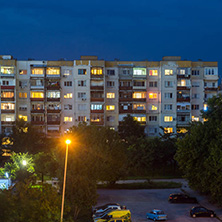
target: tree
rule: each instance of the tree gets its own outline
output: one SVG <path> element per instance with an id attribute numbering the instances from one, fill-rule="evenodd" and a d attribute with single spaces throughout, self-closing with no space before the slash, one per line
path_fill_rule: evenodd
<path id="1" fill-rule="evenodd" d="M 15 222 L 13 221 L 22 222 L 53 222 L 57 221 L 60 216 L 60 211 L 61 201 L 60 197 L 55 189 L 50 185 L 46 184 L 38 186 L 32 186 L 32 181 L 27 180 L 24 182 L 20 182 L 16 183 L 13 189 L 6 190 L 0 191 L 0 199 L 1 217 L 1 221 L 8 222 Z"/>
<path id="2" fill-rule="evenodd" d="M 9 162 L 6 162 L 4 166 L 5 172 L 8 172 L 11 179 L 14 180 L 23 180 L 26 178 L 27 178 L 32 175 L 35 171 L 34 167 L 33 156 L 28 154 L 29 153 L 12 153 L 11 157 Z"/>
<path id="3" fill-rule="evenodd" d="M 143 126 L 130 115 L 128 114 L 127 116 L 122 119 L 124 120 L 119 123 L 118 131 L 120 138 L 127 142 L 130 145 L 135 143 L 137 139 L 146 137 L 145 136 L 144 131 L 144 126 Z"/>
<path id="4" fill-rule="evenodd" d="M 208 110 L 203 113 L 203 117 L 207 119 L 207 121 L 203 123 L 198 123 L 192 124 L 190 131 L 183 139 L 179 139 L 177 143 L 178 149 L 175 157 L 178 162 L 180 167 L 183 171 L 185 176 L 188 180 L 191 187 L 195 189 L 210 195 L 212 199 L 222 204 L 221 177 L 222 169 L 222 146 L 221 148 L 222 140 L 222 124 L 221 111 L 222 97 L 221 95 L 208 100 Z"/>

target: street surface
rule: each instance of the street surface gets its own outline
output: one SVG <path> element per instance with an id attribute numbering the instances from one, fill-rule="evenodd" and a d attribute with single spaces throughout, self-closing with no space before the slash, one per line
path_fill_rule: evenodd
<path id="1" fill-rule="evenodd" d="M 182 192 L 181 189 L 158 189 L 136 190 L 115 190 L 99 189 L 98 192 L 99 196 L 97 206 L 102 205 L 110 202 L 115 203 L 115 202 L 126 206 L 131 211 L 132 215 L 132 222 L 152 221 L 146 219 L 146 213 L 154 209 L 160 209 L 164 211 L 168 216 L 168 220 L 174 222 L 213 222 L 220 221 L 216 218 L 190 218 L 189 212 L 192 206 L 195 206 L 199 204 L 170 204 L 168 201 L 168 197 L 170 193 L 178 193 Z M 215 211 L 217 215 L 221 218 L 222 213 L 222 209 L 216 207 L 208 203 L 205 197 L 201 196 L 197 193 L 193 191 L 189 188 L 184 180 L 180 180 L 183 184 L 182 189 L 189 193 L 197 198 L 200 204 L 206 207 Z"/>

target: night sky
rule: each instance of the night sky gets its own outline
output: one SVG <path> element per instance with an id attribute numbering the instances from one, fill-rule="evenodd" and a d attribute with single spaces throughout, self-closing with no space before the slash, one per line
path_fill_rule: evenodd
<path id="1" fill-rule="evenodd" d="M 205 61 L 218 61 L 220 67 L 222 59 L 222 0 L 139 0 L 135 1 L 129 0 L 114 0 L 110 1 L 102 0 L 85 0 L 81 1 L 69 0 L 58 1 L 54 0 L 16 0 L 4 1 L 2 0 L 0 6 L 0 54 L 11 54 L 16 58 L 21 60 L 30 58 L 44 60 L 57 60 L 63 58 L 68 60 L 79 59 L 81 55 L 97 55 L 100 59 L 111 60 L 117 58 L 121 60 L 145 60 L 156 61 L 161 60 L 163 56 L 169 55 L 182 56 L 182 59 L 195 60 L 201 59 Z"/>

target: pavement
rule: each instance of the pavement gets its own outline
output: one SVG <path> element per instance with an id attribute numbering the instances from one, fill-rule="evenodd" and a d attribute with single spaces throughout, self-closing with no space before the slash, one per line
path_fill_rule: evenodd
<path id="1" fill-rule="evenodd" d="M 191 196 L 196 197 L 199 203 L 199 205 L 203 206 L 207 208 L 215 211 L 217 216 L 217 219 L 221 221 L 222 221 L 222 208 L 214 204 L 211 204 L 209 201 L 207 196 L 201 194 L 196 191 L 192 190 L 189 186 L 187 181 L 184 179 L 153 179 L 150 181 L 156 181 L 171 182 L 175 182 L 180 183 L 182 184 L 181 191 Z M 120 180 L 116 182 L 119 184 L 130 183 L 142 183 L 148 181 L 146 180 Z"/>

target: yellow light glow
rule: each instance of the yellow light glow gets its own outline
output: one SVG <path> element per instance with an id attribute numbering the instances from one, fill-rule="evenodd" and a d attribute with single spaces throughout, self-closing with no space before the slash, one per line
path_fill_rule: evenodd
<path id="1" fill-rule="evenodd" d="M 71 140 L 68 139 L 64 142 L 68 145 L 71 144 Z"/>

